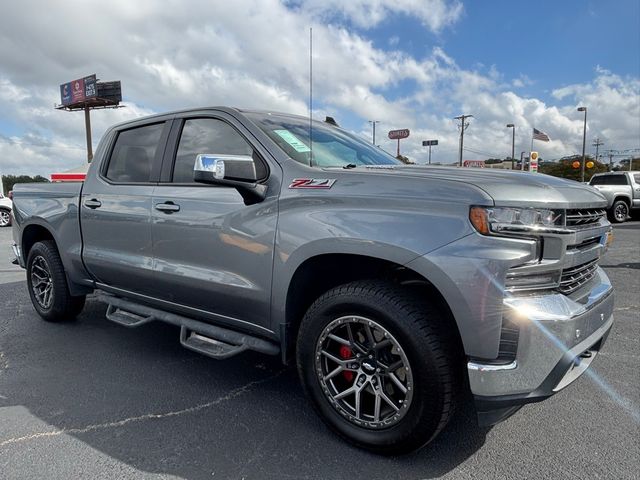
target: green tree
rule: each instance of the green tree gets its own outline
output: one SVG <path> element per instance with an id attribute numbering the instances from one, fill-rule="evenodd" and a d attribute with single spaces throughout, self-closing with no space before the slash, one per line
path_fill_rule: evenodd
<path id="1" fill-rule="evenodd" d="M 412 164 L 416 163 L 412 161 L 407 157 L 402 155 L 399 155 L 395 157 L 402 162 L 402 163 L 411 165 Z"/>
<path id="2" fill-rule="evenodd" d="M 629 169 L 629 163 L 630 159 L 626 159 L 620 160 L 619 165 L 620 166 L 615 166 L 613 170 L 618 171 L 622 170 L 623 171 L 628 171 Z M 632 161 L 631 170 L 640 170 L 640 158 L 633 158 Z"/>
<path id="3" fill-rule="evenodd" d="M 33 176 L 22 175 L 18 176 L 12 175 L 3 175 L 2 178 L 3 189 L 5 190 L 2 192 L 6 195 L 9 191 L 13 190 L 14 184 L 25 183 L 33 183 L 50 182 L 47 178 L 39 175 Z"/>

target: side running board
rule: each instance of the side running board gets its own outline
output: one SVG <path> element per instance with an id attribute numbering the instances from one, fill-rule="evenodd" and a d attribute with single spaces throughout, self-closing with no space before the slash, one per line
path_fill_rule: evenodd
<path id="1" fill-rule="evenodd" d="M 100 292 L 96 294 L 96 299 L 107 304 L 106 318 L 120 325 L 132 328 L 137 327 L 156 320 L 175 325 L 181 326 L 180 342 L 183 346 L 189 349 L 216 359 L 226 359 L 247 350 L 252 350 L 271 355 L 276 355 L 280 353 L 280 349 L 278 345 L 267 340 L 225 328 L 213 325 L 137 303 L 111 295 Z"/>

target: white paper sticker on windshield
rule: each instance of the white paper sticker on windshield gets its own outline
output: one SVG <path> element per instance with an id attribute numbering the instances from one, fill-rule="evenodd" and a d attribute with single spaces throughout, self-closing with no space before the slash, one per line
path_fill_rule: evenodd
<path id="1" fill-rule="evenodd" d="M 287 130 L 283 129 L 281 130 L 274 130 L 274 132 L 290 145 L 298 152 L 303 153 L 311 151 L 309 147 L 295 136 L 294 134 Z"/>

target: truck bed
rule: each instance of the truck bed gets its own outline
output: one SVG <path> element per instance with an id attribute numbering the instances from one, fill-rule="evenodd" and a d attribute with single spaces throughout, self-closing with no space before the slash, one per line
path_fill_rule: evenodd
<path id="1" fill-rule="evenodd" d="M 14 221 L 20 228 L 13 228 L 14 241 L 20 248 L 24 248 L 25 243 L 39 226 L 48 226 L 47 230 L 54 237 L 67 275 L 76 278 L 86 278 L 86 273 L 82 264 L 81 256 L 82 248 L 78 206 L 83 182 L 65 182 L 63 183 L 38 183 L 16 184 L 13 191 L 13 206 Z M 22 229 L 22 225 L 26 220 L 30 221 L 28 227 Z"/>

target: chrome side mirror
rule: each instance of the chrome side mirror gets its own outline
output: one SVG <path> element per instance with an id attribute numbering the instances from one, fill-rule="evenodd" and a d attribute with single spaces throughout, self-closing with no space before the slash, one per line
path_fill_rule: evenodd
<path id="1" fill-rule="evenodd" d="M 229 155 L 207 154 L 200 154 L 196 156 L 194 168 L 194 182 L 222 185 L 236 188 L 243 198 L 246 205 L 257 203 L 263 200 L 266 196 L 267 186 L 258 182 L 255 161 L 252 156 L 246 155 Z"/>
<path id="2" fill-rule="evenodd" d="M 218 183 L 224 180 L 229 180 L 241 182 L 248 182 L 252 183 L 257 181 L 255 163 L 252 157 L 247 155 L 228 155 L 206 154 L 197 155 L 194 167 L 194 179 L 196 182 L 213 183 Z"/>

